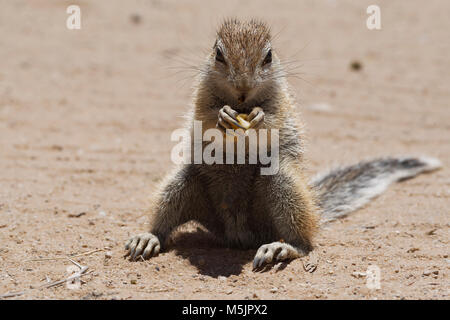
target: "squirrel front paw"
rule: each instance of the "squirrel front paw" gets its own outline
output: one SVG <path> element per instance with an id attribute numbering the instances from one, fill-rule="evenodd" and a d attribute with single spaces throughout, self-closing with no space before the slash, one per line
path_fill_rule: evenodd
<path id="1" fill-rule="evenodd" d="M 160 249 L 160 242 L 158 238 L 151 233 L 143 233 L 130 238 L 126 243 L 125 248 L 126 252 L 125 257 L 130 256 L 130 261 L 135 261 L 137 257 L 141 256 L 145 259 L 149 259 L 151 257 L 159 255 Z"/>
<path id="2" fill-rule="evenodd" d="M 237 117 L 239 114 L 229 106 L 226 105 L 219 110 L 218 117 L 217 127 L 222 130 L 240 128 L 244 130 L 246 129 L 238 122 Z"/>
<path id="3" fill-rule="evenodd" d="M 264 120 L 265 114 L 262 108 L 260 107 L 255 107 L 248 116 L 246 120 L 250 122 L 250 124 L 249 128 L 257 129 L 258 128 L 263 124 Z"/>
<path id="4" fill-rule="evenodd" d="M 256 129 L 262 125 L 264 121 L 265 113 L 261 107 L 255 107 L 249 115 L 244 114 L 240 114 L 228 106 L 224 106 L 219 110 L 218 117 L 217 127 L 223 130 L 230 129 L 241 129 L 246 130 L 251 128 Z"/>

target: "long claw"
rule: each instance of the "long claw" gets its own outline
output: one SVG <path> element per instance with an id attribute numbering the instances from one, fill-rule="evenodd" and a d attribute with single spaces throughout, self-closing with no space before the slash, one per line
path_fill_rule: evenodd
<path id="1" fill-rule="evenodd" d="M 219 121 L 221 117 L 225 122 L 226 122 L 230 124 L 238 127 L 245 130 L 245 129 L 238 121 L 234 119 L 226 112 L 222 109 L 219 112 Z"/>
<path id="2" fill-rule="evenodd" d="M 227 105 L 222 108 L 222 109 L 233 118 L 236 119 L 236 118 L 238 114 L 238 112 L 237 112 L 230 107 L 230 106 Z"/>
<path id="3" fill-rule="evenodd" d="M 221 126 L 226 129 L 232 129 L 231 125 L 226 122 L 220 117 L 219 116 L 218 122 L 218 126 Z"/>
<path id="4" fill-rule="evenodd" d="M 125 245 L 125 249 L 128 250 L 130 245 L 132 241 L 132 238 L 128 239 Z"/>
<path id="5" fill-rule="evenodd" d="M 247 118 L 247 122 L 248 121 L 254 120 L 253 119 L 258 113 L 263 112 L 262 108 L 258 107 L 255 107 L 248 116 Z"/>
<path id="6" fill-rule="evenodd" d="M 250 128 L 253 128 L 258 126 L 264 119 L 265 114 L 263 113 L 265 112 L 261 111 L 250 121 Z"/>
<path id="7" fill-rule="evenodd" d="M 134 255 L 134 254 L 137 244 L 138 246 L 139 241 L 139 237 L 134 237 L 132 240 L 131 244 L 129 245 L 129 249 L 128 256 L 129 254 L 132 258 Z"/>
<path id="8" fill-rule="evenodd" d="M 141 255 L 147 245 L 148 241 L 149 243 L 149 238 L 145 237 L 142 237 L 132 257 L 132 260 L 135 261 L 138 256 Z"/>

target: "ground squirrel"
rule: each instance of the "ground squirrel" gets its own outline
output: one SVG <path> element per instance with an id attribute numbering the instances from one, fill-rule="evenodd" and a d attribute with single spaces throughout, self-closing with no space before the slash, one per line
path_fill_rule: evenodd
<path id="1" fill-rule="evenodd" d="M 241 127 L 236 116 L 241 113 L 247 114 L 251 129 L 279 129 L 279 171 L 273 175 L 261 175 L 259 171 L 261 164 L 183 164 L 164 181 L 151 210 L 153 218 L 150 232 L 135 236 L 128 240 L 125 247 L 132 261 L 141 256 L 146 259 L 156 255 L 163 249 L 168 236 L 178 225 L 194 220 L 205 226 L 224 246 L 239 248 L 257 248 L 253 264 L 254 269 L 269 263 L 295 258 L 306 254 L 313 249 L 313 239 L 322 220 L 340 217 L 362 206 L 385 190 L 390 183 L 411 177 L 423 172 L 432 170 L 440 166 L 439 160 L 431 158 L 386 158 L 363 162 L 347 167 L 334 170 L 309 181 L 304 175 L 301 125 L 297 119 L 294 100 L 290 94 L 282 64 L 271 46 L 270 30 L 264 22 L 253 20 L 244 22 L 235 19 L 225 20 L 218 31 L 216 41 L 200 73 L 194 95 L 194 106 L 189 126 L 192 131 L 194 120 L 202 121 L 204 130 L 217 127 L 224 131 L 230 128 Z"/>

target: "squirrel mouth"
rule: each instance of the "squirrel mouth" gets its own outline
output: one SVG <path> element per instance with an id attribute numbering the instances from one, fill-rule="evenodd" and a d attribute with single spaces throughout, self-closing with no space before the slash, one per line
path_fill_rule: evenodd
<path id="1" fill-rule="evenodd" d="M 240 104 L 244 103 L 247 97 L 247 94 L 246 93 L 242 93 L 238 98 L 238 100 L 239 104 Z"/>

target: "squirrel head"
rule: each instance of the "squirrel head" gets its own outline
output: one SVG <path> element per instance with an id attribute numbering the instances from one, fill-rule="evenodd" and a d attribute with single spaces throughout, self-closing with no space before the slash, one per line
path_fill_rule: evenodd
<path id="1" fill-rule="evenodd" d="M 217 37 L 211 53 L 208 60 L 209 80 L 213 82 L 216 94 L 221 98 L 236 107 L 248 104 L 261 102 L 270 91 L 273 86 L 276 79 L 280 77 L 281 68 L 278 58 L 272 50 L 270 30 L 266 24 L 260 21 L 252 20 L 246 22 L 242 22 L 236 19 L 229 19 L 222 24 L 217 33 Z"/>

